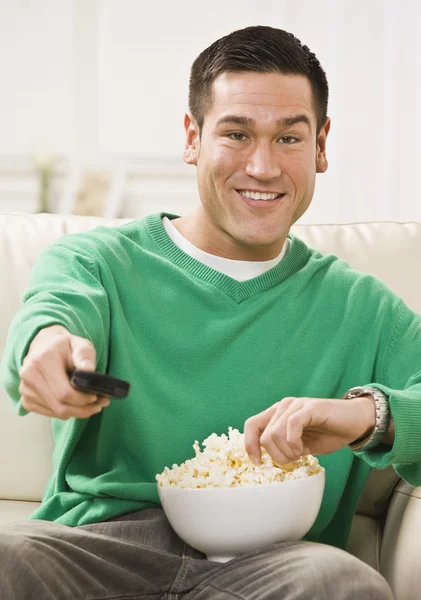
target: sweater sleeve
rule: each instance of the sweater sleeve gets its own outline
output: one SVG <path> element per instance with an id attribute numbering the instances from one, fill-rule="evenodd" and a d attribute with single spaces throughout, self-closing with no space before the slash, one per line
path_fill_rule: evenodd
<path id="1" fill-rule="evenodd" d="M 363 384 L 381 390 L 388 396 L 390 409 L 395 425 L 395 434 L 393 446 L 381 445 L 373 450 L 356 452 L 356 454 L 362 458 L 372 466 L 379 469 L 392 465 L 399 476 L 412 485 L 417 486 L 421 485 L 421 330 L 420 326 L 421 316 L 411 310 L 401 301 L 396 314 L 395 321 L 383 359 L 379 361 L 378 382 Z"/>
<path id="2" fill-rule="evenodd" d="M 97 355 L 97 370 L 104 372 L 107 364 L 110 314 L 107 294 L 101 282 L 98 264 L 89 254 L 89 242 L 85 245 L 60 240 L 42 252 L 33 267 L 28 288 L 22 296 L 23 304 L 16 314 L 10 326 L 0 371 L 0 382 L 15 406 L 18 415 L 26 415 L 27 411 L 21 405 L 19 390 L 20 381 L 19 371 L 32 340 L 41 329 L 54 324 L 61 324 L 71 333 L 89 340 L 94 344 Z M 75 238 L 78 234 L 65 237 Z"/>

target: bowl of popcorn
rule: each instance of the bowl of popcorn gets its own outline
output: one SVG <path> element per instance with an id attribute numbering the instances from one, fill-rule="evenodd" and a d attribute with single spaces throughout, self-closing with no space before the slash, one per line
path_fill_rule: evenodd
<path id="1" fill-rule="evenodd" d="M 241 554 L 279 542 L 300 540 L 313 526 L 321 505 L 325 482 L 325 471 L 314 456 L 306 455 L 291 463 L 281 466 L 277 465 L 262 446 L 260 465 L 254 465 L 245 450 L 244 435 L 230 427 L 227 434 L 219 436 L 214 433 L 204 440 L 202 451 L 197 440 L 193 445 L 195 456 L 180 465 L 174 465 L 156 476 L 161 505 L 172 527 L 181 539 L 207 556 L 208 560 L 225 562 Z"/>

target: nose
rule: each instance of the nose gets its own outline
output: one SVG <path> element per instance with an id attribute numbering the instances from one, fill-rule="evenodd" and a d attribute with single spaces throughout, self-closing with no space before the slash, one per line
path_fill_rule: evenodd
<path id="1" fill-rule="evenodd" d="M 272 147 L 270 143 L 262 142 L 255 145 L 248 156 L 245 170 L 246 174 L 257 179 L 269 181 L 280 176 L 281 174 L 281 166 L 279 160 L 279 153 L 277 153 L 275 148 Z"/>

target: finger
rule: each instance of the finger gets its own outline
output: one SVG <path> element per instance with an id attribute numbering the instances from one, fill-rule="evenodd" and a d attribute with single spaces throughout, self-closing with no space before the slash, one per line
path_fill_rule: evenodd
<path id="1" fill-rule="evenodd" d="M 70 339 L 70 354 L 69 367 L 90 371 L 95 371 L 96 367 L 96 351 L 93 343 L 86 339 L 73 335 Z"/>
<path id="2" fill-rule="evenodd" d="M 296 445 L 302 447 L 303 445 L 302 441 L 302 437 L 305 426 L 308 426 L 309 422 L 309 417 L 308 412 L 304 406 L 303 408 L 291 415 L 289 417 L 287 421 L 286 436 L 287 442 L 293 446 Z"/>
<path id="3" fill-rule="evenodd" d="M 26 395 L 21 396 L 21 403 L 24 409 L 30 412 L 34 412 L 42 415 L 50 417 L 54 417 L 54 413 L 43 405 L 36 403 L 30 396 Z"/>
<path id="4" fill-rule="evenodd" d="M 96 400 L 95 394 L 88 397 L 81 395 L 81 392 L 77 392 L 70 386 L 67 373 L 65 369 L 65 359 L 62 355 L 63 350 L 61 351 L 45 353 L 40 355 L 34 356 L 23 363 L 19 373 L 22 382 L 38 393 L 38 402 L 46 406 L 57 407 L 56 400 L 66 403 L 84 405 Z M 70 393 L 74 397 L 70 402 L 65 398 L 70 398 Z"/>
<path id="5" fill-rule="evenodd" d="M 244 438 L 245 448 L 250 458 L 255 465 L 260 464 L 261 457 L 260 440 L 262 433 L 276 411 L 277 405 L 275 404 L 264 411 L 246 420 L 244 426 Z"/>
<path id="6" fill-rule="evenodd" d="M 262 445 L 271 457 L 273 462 L 282 465 L 297 460 L 300 454 L 300 449 L 296 447 L 292 447 L 288 444 L 286 442 L 281 431 L 274 431 L 275 433 L 266 435 L 261 440 Z"/>
<path id="7" fill-rule="evenodd" d="M 76 366 L 94 370 L 96 359 L 96 353 L 94 345 L 90 341 L 74 335 L 55 336 L 49 347 L 39 349 L 26 357 L 20 372 L 21 379 L 28 385 L 32 386 L 38 393 L 37 402 L 47 408 L 51 408 L 53 412 L 60 413 L 60 405 L 83 406 L 96 403 L 97 398 L 96 394 L 79 391 L 71 386 L 68 377 L 68 368 L 72 369 Z"/>
<path id="8" fill-rule="evenodd" d="M 47 407 L 50 407 L 56 413 L 60 412 L 60 405 L 80 406 L 84 406 L 95 403 L 98 395 L 91 393 L 80 392 L 71 386 L 67 374 L 61 361 L 57 361 L 54 356 L 46 356 L 41 365 L 38 361 L 34 361 L 27 373 L 21 375 L 22 380 L 35 391 L 38 397 L 37 402 Z"/>
<path id="9" fill-rule="evenodd" d="M 274 419 L 276 414 L 283 414 L 297 398 L 291 397 L 286 397 L 264 411 L 252 417 L 246 421 L 244 431 L 245 445 L 252 461 L 256 464 L 260 464 L 261 454 L 261 437 L 263 433 L 267 428 L 270 422 Z"/>
<path id="10" fill-rule="evenodd" d="M 37 402 L 36 398 L 30 395 L 27 395 L 22 398 L 22 404 L 26 410 L 62 420 L 66 420 L 72 417 L 81 419 L 85 419 L 95 415 L 102 411 L 104 407 L 104 400 L 98 400 L 95 404 L 88 407 L 82 407 L 60 406 L 59 411 L 54 411 Z"/>
<path id="11" fill-rule="evenodd" d="M 22 406 L 27 410 L 32 411 L 35 404 L 39 407 L 43 407 L 43 413 L 52 413 L 47 416 L 53 416 L 53 412 L 47 399 L 48 394 L 46 393 L 40 394 L 38 388 L 25 382 L 25 379 L 21 378 L 21 381 L 19 387 L 19 391 L 21 399 Z M 34 378 L 39 377 L 39 373 Z M 38 409 L 36 412 L 40 412 Z"/>
<path id="12" fill-rule="evenodd" d="M 279 411 L 277 411 L 266 428 L 260 440 L 261 444 L 267 451 L 275 462 L 281 465 L 296 460 L 305 453 L 301 436 L 296 437 L 291 441 L 288 440 L 288 424 L 290 420 L 300 420 L 305 414 L 305 410 L 302 406 L 300 399 L 295 399 L 295 401 L 289 404 L 287 410 L 283 410 L 284 407 L 280 407 Z"/>
<path id="13" fill-rule="evenodd" d="M 111 400 L 109 396 L 102 395 L 98 395 L 97 397 L 100 402 L 105 406 L 107 406 L 109 405 Z"/>
<path id="14" fill-rule="evenodd" d="M 94 414 L 95 408 L 99 405 L 103 407 L 108 406 L 110 402 L 109 398 L 105 396 L 99 396 L 95 394 L 80 394 L 89 398 L 89 403 L 84 402 L 79 405 L 70 404 L 62 401 L 54 395 L 54 391 L 49 390 L 39 372 L 35 372 L 29 385 L 22 378 L 19 388 L 20 395 L 31 400 L 39 406 L 43 406 L 44 409 L 52 411 L 54 415 L 68 414 L 65 409 L 68 408 L 84 408 L 88 411 L 82 412 L 72 413 L 72 416 L 79 416 L 86 419 L 86 415 Z M 88 409 L 93 408 L 92 412 Z"/>

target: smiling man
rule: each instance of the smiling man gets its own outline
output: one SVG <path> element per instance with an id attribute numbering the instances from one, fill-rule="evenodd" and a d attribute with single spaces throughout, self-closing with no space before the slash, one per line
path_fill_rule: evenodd
<path id="1" fill-rule="evenodd" d="M 263 261 L 277 258 L 284 245 L 290 228 L 307 209 L 313 196 L 316 172 L 324 172 L 327 168 L 325 149 L 330 120 L 326 118 L 322 125 L 318 126 L 311 85 L 307 76 L 273 73 L 224 72 L 215 79 L 212 88 L 212 103 L 201 128 L 192 113 L 185 116 L 187 143 L 183 158 L 187 163 L 197 165 L 198 182 L 201 205 L 194 215 L 172 221 L 176 228 L 195 245 L 205 251 L 229 259 L 248 261 Z"/>
<path id="2" fill-rule="evenodd" d="M 93 598 L 291 600 L 392 599 L 391 589 L 380 574 L 345 551 L 353 516 L 371 468 L 393 467 L 409 483 L 421 486 L 421 318 L 377 278 L 354 270 L 334 255 L 323 256 L 289 231 L 308 208 L 313 196 L 316 174 L 327 170 L 326 143 L 330 127 L 327 78 L 315 55 L 289 32 L 261 26 L 236 31 L 206 48 L 192 65 L 184 160 L 197 168 L 200 203 L 192 215 L 154 214 L 127 225 L 65 236 L 44 251 L 35 264 L 23 304 L 12 323 L 2 365 L 2 381 L 19 415 L 33 412 L 53 418 L 55 441 L 53 471 L 40 506 L 29 521 L 0 528 L 0 595 L 3 600 Z M 191 457 L 192 441 L 227 432 L 229 426 L 244 430 L 246 450 L 257 465 L 263 448 L 281 465 L 308 453 L 316 454 L 327 475 L 325 494 L 316 522 L 302 541 L 273 544 L 224 564 L 209 561 L 174 534 L 160 506 L 154 475 Z M 116 401 L 75 390 L 69 385 L 68 370 L 76 367 L 103 372 L 131 381 L 131 393 L 125 401 Z"/>

